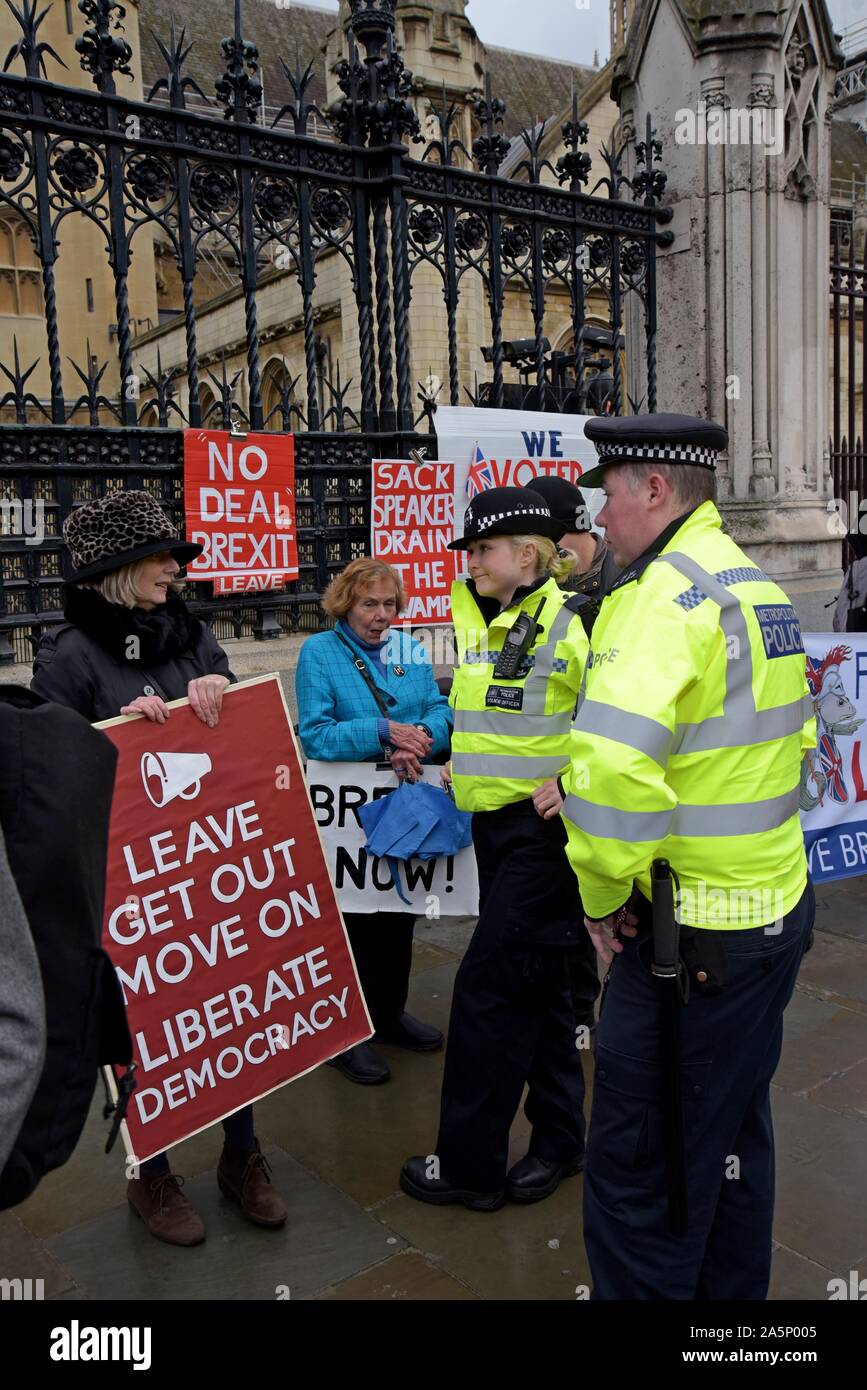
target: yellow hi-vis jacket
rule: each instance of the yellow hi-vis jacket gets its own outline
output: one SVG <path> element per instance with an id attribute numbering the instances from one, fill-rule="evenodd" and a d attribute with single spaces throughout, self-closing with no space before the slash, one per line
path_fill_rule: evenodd
<path id="1" fill-rule="evenodd" d="M 637 579 L 630 580 L 630 566 L 603 604 L 593 630 L 592 650 L 573 728 L 570 772 L 562 780 L 569 859 L 578 877 L 586 913 L 597 920 L 623 905 L 635 884 L 650 899 L 650 865 L 655 857 L 668 858 L 680 879 L 680 920 L 695 927 L 744 928 L 775 922 L 796 904 L 806 885 L 806 860 L 799 815 L 799 781 L 802 755 L 817 743 L 799 623 L 786 595 L 722 532 L 718 509 L 708 500 L 690 514 L 651 563 L 636 561 Z"/>
<path id="2" fill-rule="evenodd" d="M 463 811 L 476 812 L 493 810 L 529 797 L 544 782 L 568 769 L 572 720 L 590 645 L 576 609 L 583 601 L 562 591 L 552 577 L 496 616 L 488 625 L 466 581 L 457 581 L 452 590 L 452 611 L 458 655 L 450 701 L 455 713 L 451 763 L 456 805 Z M 493 670 L 506 637 L 522 610 L 532 617 L 543 599 L 544 605 L 537 620 L 540 629 L 516 680 L 495 680 Z"/>

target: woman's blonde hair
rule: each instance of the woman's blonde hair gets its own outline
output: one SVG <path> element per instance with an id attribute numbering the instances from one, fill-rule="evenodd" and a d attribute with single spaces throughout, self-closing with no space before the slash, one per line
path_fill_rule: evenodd
<path id="1" fill-rule="evenodd" d="M 138 583 L 144 566 L 152 561 L 155 557 L 149 556 L 120 567 L 105 574 L 83 582 L 78 587 L 95 589 L 110 603 L 130 608 L 137 607 L 143 596 Z M 174 581 L 168 586 L 175 592 L 182 592 L 184 585 L 183 581 Z"/>
<path id="2" fill-rule="evenodd" d="M 546 574 L 559 582 L 573 572 L 578 563 L 578 556 L 570 550 L 559 548 L 551 538 L 536 535 L 520 535 L 509 537 L 516 548 L 524 544 L 533 544 L 536 548 L 536 578 Z"/>
<path id="3" fill-rule="evenodd" d="M 399 573 L 383 561 L 370 557 L 361 557 L 352 561 L 331 581 L 322 598 L 321 605 L 326 614 L 333 619 L 345 618 L 361 594 L 366 592 L 378 580 L 389 580 L 394 584 L 398 615 L 406 606 L 406 594 Z"/>

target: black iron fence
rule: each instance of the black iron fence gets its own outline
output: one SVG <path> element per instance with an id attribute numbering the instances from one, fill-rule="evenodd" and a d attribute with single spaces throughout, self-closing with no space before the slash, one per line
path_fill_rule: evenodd
<path id="1" fill-rule="evenodd" d="M 850 533 L 860 525 L 859 509 L 861 501 L 867 501 L 867 472 L 864 450 L 867 437 L 867 364 L 864 354 L 864 307 L 867 294 L 863 248 L 858 252 L 854 226 L 836 221 L 832 223 L 830 271 L 832 322 L 832 382 L 830 455 L 835 497 L 845 505 L 845 519 Z M 843 540 L 841 564 L 845 570 L 851 561 L 848 542 Z M 864 526 L 867 530 L 867 511 L 865 507 Z"/>
<path id="2" fill-rule="evenodd" d="M 21 362 L 17 344 L 0 370 L 8 383 L 0 407 L 0 662 L 27 658 L 44 625 L 59 619 L 67 560 L 60 541 L 63 520 L 72 507 L 113 487 L 145 487 L 183 524 L 181 432 L 185 424 L 295 432 L 300 578 L 282 592 L 233 600 L 204 598 L 209 586 L 189 586 L 197 609 L 234 631 L 265 637 L 319 623 L 318 598 L 331 575 L 369 545 L 370 460 L 402 456 L 422 442 L 434 456 L 432 392 L 411 380 L 410 311 L 415 276 L 429 266 L 442 287 L 447 402 L 622 413 L 626 403 L 623 345 L 630 324 L 645 409 L 656 409 L 656 245 L 669 243 L 669 209 L 658 206 L 665 182 L 651 125 L 603 151 L 604 171 L 592 186 L 587 127 L 574 110 L 561 126 L 562 152 L 554 164 L 542 153 L 550 122 L 522 135 L 525 158 L 508 180 L 498 172 L 509 146 L 501 131 L 505 105 L 486 88 L 474 105 L 477 135 L 469 150 L 458 137 L 457 108 L 444 98 L 437 111 L 439 138 L 423 144 L 411 95 L 412 80 L 394 45 L 394 0 L 350 0 L 349 54 L 336 73 L 341 97 L 325 114 L 307 100 L 312 70 L 284 61 L 288 99 L 263 126 L 257 49 L 244 33 L 241 0 L 235 0 L 234 33 L 221 42 L 223 65 L 209 99 L 183 70 L 188 48 L 173 26 L 157 41 L 166 72 L 141 102 L 118 94 L 116 78 L 129 76 L 132 51 L 122 32 L 123 7 L 111 0 L 78 0 L 86 25 L 75 46 L 96 90 L 60 86 L 48 76 L 56 55 L 39 37 L 46 13 L 32 0 L 9 6 L 20 32 L 0 77 L 0 205 L 22 221 L 37 252 L 50 389 L 43 399 L 30 386 L 36 362 Z M 62 254 L 64 223 L 74 216 L 97 227 L 113 278 L 119 392 L 102 388 L 108 363 L 63 361 L 57 289 L 62 276 L 80 273 Z M 181 281 L 184 354 L 169 370 L 137 371 L 130 261 L 154 232 L 169 248 Z M 197 274 L 215 249 L 235 275 L 246 357 L 245 408 L 236 397 L 237 374 L 201 369 L 198 341 Z M 285 380 L 265 413 L 256 290 L 277 264 L 297 283 L 304 365 L 302 382 Z M 357 384 L 324 375 L 315 301 L 319 264 L 325 255 L 339 255 L 350 281 L 359 365 Z M 460 378 L 459 306 L 468 276 L 482 285 L 490 380 L 474 387 Z M 528 318 L 522 372 L 516 385 L 504 333 L 504 300 L 507 290 L 518 289 Z M 573 346 L 567 354 L 547 352 L 546 295 L 568 303 Z M 585 317 L 588 295 L 605 304 L 610 352 L 605 359 Z M 16 525 L 38 501 L 44 524 L 40 542 Z M 214 397 L 203 413 L 203 386 Z"/>

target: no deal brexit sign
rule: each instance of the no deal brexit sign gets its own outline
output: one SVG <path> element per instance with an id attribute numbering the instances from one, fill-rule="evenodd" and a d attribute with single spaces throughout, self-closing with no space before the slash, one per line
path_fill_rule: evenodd
<path id="1" fill-rule="evenodd" d="M 204 546 L 203 553 L 187 567 L 189 579 L 214 581 L 219 593 L 271 588 L 298 577 L 298 564 L 294 493 L 294 442 L 293 435 L 262 433 L 234 436 L 227 431 L 192 429 L 184 431 L 184 484 L 187 539 Z"/>

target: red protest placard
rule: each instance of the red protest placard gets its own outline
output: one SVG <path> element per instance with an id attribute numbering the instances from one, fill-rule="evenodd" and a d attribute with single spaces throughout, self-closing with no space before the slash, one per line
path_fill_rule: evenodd
<path id="1" fill-rule="evenodd" d="M 100 724 L 120 752 L 110 826 L 103 943 L 116 968 L 125 997 L 138 1070 L 123 1132 L 129 1155 L 140 1162 L 208 1126 L 371 1035 L 372 1030 L 324 856 L 279 678 L 271 674 L 228 688 L 217 728 L 207 728 L 184 700 L 172 702 L 164 726 L 133 716 Z"/>
<path id="2" fill-rule="evenodd" d="M 184 431 L 184 503 L 187 539 L 204 545 L 204 552 L 186 568 L 189 580 L 210 580 L 231 576 L 281 575 L 283 582 L 298 577 L 298 565 L 294 494 L 294 436 L 261 432 L 238 436 L 219 430 L 189 429 Z"/>
<path id="3" fill-rule="evenodd" d="M 447 549 L 454 534 L 454 469 L 451 463 L 432 461 L 421 464 L 392 460 L 375 460 L 373 464 L 372 501 L 372 554 L 394 567 L 401 574 L 408 601 L 404 619 L 414 625 L 439 624 L 450 621 L 450 590 L 455 577 L 455 553 Z"/>

